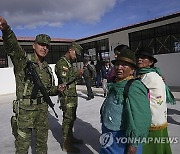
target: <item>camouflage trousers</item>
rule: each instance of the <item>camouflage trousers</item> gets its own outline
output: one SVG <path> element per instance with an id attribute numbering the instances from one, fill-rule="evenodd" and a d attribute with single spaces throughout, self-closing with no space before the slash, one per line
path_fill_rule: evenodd
<path id="1" fill-rule="evenodd" d="M 62 98 L 61 101 L 62 108 L 63 114 L 63 120 L 62 125 L 63 137 L 67 137 L 72 134 L 72 130 L 73 128 L 74 122 L 76 119 L 77 102 L 77 97 L 65 97 L 67 98 Z"/>
<path id="2" fill-rule="evenodd" d="M 32 132 L 33 131 L 35 135 L 35 146 L 36 154 L 47 154 L 47 149 L 48 129 L 48 108 L 47 104 L 43 103 L 41 104 L 32 104 L 32 109 L 34 110 L 29 110 L 29 106 L 28 105 L 28 110 L 23 107 L 24 108 L 19 108 L 19 111 L 17 115 L 17 136 L 15 141 L 16 153 L 17 154 L 28 154 L 28 150 L 31 142 Z"/>

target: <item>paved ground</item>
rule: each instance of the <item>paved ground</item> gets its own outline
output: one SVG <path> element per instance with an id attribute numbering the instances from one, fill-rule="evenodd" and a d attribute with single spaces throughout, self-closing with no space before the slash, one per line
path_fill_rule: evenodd
<path id="1" fill-rule="evenodd" d="M 96 93 L 94 100 L 86 101 L 85 89 L 84 86 L 78 86 L 79 106 L 77 112 L 77 119 L 75 123 L 75 136 L 84 140 L 84 144 L 77 147 L 81 149 L 81 154 L 97 154 L 99 150 L 100 145 L 99 144 L 100 129 L 99 112 L 100 107 L 104 99 L 103 96 L 102 89 L 93 88 Z M 12 114 L 12 101 L 15 97 L 15 94 L 11 94 L 7 95 L 1 95 L 0 98 L 0 154 L 15 154 L 14 141 L 14 137 L 11 135 L 10 118 Z M 57 119 L 55 118 L 53 113 L 51 109 L 49 109 L 50 112 L 49 117 L 50 127 L 49 131 L 48 148 L 48 154 L 63 154 L 61 147 L 62 143 L 62 134 L 61 130 L 62 114 L 58 107 L 58 104 L 56 104 L 55 109 L 60 117 Z M 180 138 L 179 134 L 180 130 L 180 92 L 173 92 L 177 100 L 177 104 L 173 106 L 169 105 L 168 104 L 168 108 L 169 136 L 172 137 L 178 137 L 178 143 L 171 145 L 174 154 L 179 154 L 180 148 Z M 53 102 L 55 103 L 58 97 L 52 97 Z M 29 153 L 35 154 L 32 147 L 32 151 L 30 148 Z"/>

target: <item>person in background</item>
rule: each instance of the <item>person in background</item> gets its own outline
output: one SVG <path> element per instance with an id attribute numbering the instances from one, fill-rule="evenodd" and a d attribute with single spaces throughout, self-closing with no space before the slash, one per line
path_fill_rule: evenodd
<path id="1" fill-rule="evenodd" d="M 92 89 L 93 84 L 93 80 L 95 77 L 95 71 L 91 65 L 87 63 L 89 62 L 87 61 L 89 60 L 85 59 L 83 61 L 84 66 L 83 67 L 84 72 L 83 70 L 83 75 L 85 82 L 85 84 L 87 88 L 87 100 L 90 100 L 94 98 L 94 95 Z"/>
<path id="2" fill-rule="evenodd" d="M 76 119 L 76 112 L 78 104 L 78 99 L 76 87 L 76 82 L 78 78 L 82 76 L 83 72 L 83 68 L 76 71 L 73 65 L 72 61 L 76 59 L 77 55 L 81 55 L 81 53 L 82 47 L 78 44 L 76 42 L 72 42 L 69 48 L 63 57 L 61 57 L 55 66 L 55 72 L 57 76 L 59 85 L 60 84 L 65 84 L 71 82 L 70 86 L 66 86 L 66 88 L 63 94 L 59 94 L 60 100 L 60 109 L 62 109 L 63 113 L 62 131 L 63 133 L 63 151 L 77 153 L 81 152 L 79 151 L 81 150 L 73 145 L 74 144 L 81 144 L 84 142 L 83 141 L 74 137 L 73 133 L 73 129 L 74 123 Z"/>
<path id="3" fill-rule="evenodd" d="M 100 137 L 100 141 L 101 145 L 100 154 L 142 154 L 142 147 L 141 140 L 148 135 L 148 131 L 151 123 L 151 119 L 150 104 L 148 98 L 148 90 L 140 80 L 134 80 L 129 88 L 129 90 L 126 99 L 124 96 L 124 89 L 129 80 L 133 78 L 134 71 L 137 66 L 136 64 L 135 53 L 129 49 L 125 49 L 118 55 L 116 59 L 111 62 L 114 64 L 115 72 L 115 78 L 114 82 L 108 84 L 108 88 L 109 92 L 101 107 L 100 113 L 101 115 L 102 130 L 102 134 Z"/>
<path id="4" fill-rule="evenodd" d="M 121 51 L 128 49 L 130 48 L 126 45 L 122 44 L 117 46 L 114 48 L 114 58 L 116 59 L 118 55 L 119 55 Z M 115 78 L 115 74 L 114 76 L 115 72 L 115 70 L 113 66 L 111 70 L 109 73 L 107 80 L 109 82 L 113 82 Z"/>
<path id="5" fill-rule="evenodd" d="M 101 87 L 102 83 L 101 82 L 101 74 L 102 62 L 99 60 L 98 59 L 95 67 L 96 69 L 96 88 L 97 88 Z"/>
<path id="6" fill-rule="evenodd" d="M 170 145 L 168 138 L 168 132 L 167 125 L 168 127 L 167 117 L 167 113 L 166 90 L 166 86 L 161 76 L 158 68 L 154 67 L 155 63 L 157 63 L 157 59 L 153 57 L 153 50 L 149 47 L 145 46 L 141 46 L 136 52 L 137 64 L 139 68 L 136 73 L 136 74 L 146 86 L 149 89 L 150 93 L 150 105 L 152 117 L 151 127 L 150 128 L 148 137 L 152 138 L 154 139 L 150 143 L 146 143 L 143 147 L 143 154 L 170 154 L 172 153 Z M 155 143 L 155 139 L 159 139 L 162 138 L 166 138 L 165 142 L 161 143 Z"/>
<path id="7" fill-rule="evenodd" d="M 45 88 L 48 94 L 52 96 L 57 94 L 62 91 L 61 85 L 55 87 L 54 80 L 51 68 L 48 64 L 44 59 L 48 53 L 51 39 L 48 35 L 44 34 L 40 34 L 36 36 L 35 41 L 32 46 L 34 51 L 32 54 L 27 54 L 21 47 L 18 43 L 17 39 L 14 33 L 11 29 L 6 20 L 2 17 L 0 17 L 0 30 L 2 31 L 2 35 L 5 51 L 11 59 L 14 66 L 14 73 L 16 80 L 16 100 L 13 101 L 13 111 L 16 115 L 11 117 L 11 125 L 13 134 L 15 137 L 15 142 L 16 154 L 27 154 L 30 145 L 32 132 L 34 131 L 35 137 L 35 149 L 37 154 L 47 154 L 47 150 L 48 128 L 49 128 L 48 123 L 48 106 L 45 100 L 43 95 L 39 89 L 35 89 L 36 85 L 33 81 L 30 73 L 28 67 L 28 62 L 31 62 L 34 67 L 34 71 L 36 72 Z"/>
<path id="8" fill-rule="evenodd" d="M 94 63 L 94 61 L 91 61 L 90 64 L 94 71 L 94 75 L 95 74 L 93 78 L 93 86 L 97 85 L 96 84 L 96 75 L 97 77 L 96 69 Z"/>
<path id="9" fill-rule="evenodd" d="M 102 86 L 104 93 L 104 97 L 108 96 L 107 95 L 107 91 L 108 93 L 107 88 L 107 83 L 108 81 L 107 80 L 108 76 L 111 71 L 112 67 L 111 67 L 109 59 L 108 61 L 107 59 L 104 63 L 104 64 L 101 69 L 101 72 L 102 76 L 101 74 L 102 80 Z"/>

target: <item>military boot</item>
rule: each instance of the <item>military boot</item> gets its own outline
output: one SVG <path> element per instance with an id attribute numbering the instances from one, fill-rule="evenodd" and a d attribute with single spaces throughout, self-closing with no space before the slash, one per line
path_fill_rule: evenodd
<path id="1" fill-rule="evenodd" d="M 68 152 L 76 153 L 80 153 L 80 149 L 74 146 L 71 142 L 69 137 L 65 137 L 67 138 L 64 138 L 63 149 L 63 151 Z"/>
<path id="2" fill-rule="evenodd" d="M 73 135 L 72 130 L 70 133 L 70 140 L 72 144 L 82 144 L 83 142 L 83 140 L 75 138 Z"/>

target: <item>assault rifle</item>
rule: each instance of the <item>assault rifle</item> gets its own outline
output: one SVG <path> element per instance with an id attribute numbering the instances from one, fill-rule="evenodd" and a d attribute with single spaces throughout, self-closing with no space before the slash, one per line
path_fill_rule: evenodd
<path id="1" fill-rule="evenodd" d="M 58 116 L 54 109 L 54 105 L 51 100 L 48 93 L 47 93 L 46 89 L 43 84 L 40 78 L 35 69 L 33 62 L 29 61 L 27 61 L 27 70 L 28 76 L 29 74 L 34 84 L 34 88 L 33 89 L 31 98 L 35 96 L 32 95 L 37 94 L 38 90 L 40 90 L 40 92 L 41 92 L 46 103 L 50 106 L 54 113 L 57 119 L 58 117 Z"/>

